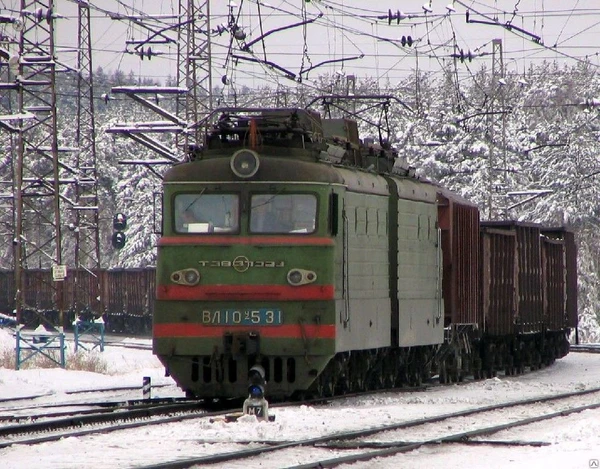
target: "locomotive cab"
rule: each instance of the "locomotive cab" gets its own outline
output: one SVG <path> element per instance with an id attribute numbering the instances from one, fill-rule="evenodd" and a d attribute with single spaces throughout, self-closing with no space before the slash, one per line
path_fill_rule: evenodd
<path id="1" fill-rule="evenodd" d="M 164 200 L 163 235 L 159 243 L 159 261 L 157 267 L 157 299 L 154 320 L 154 351 L 184 390 L 197 397 L 239 397 L 245 395 L 248 371 L 257 364 L 264 368 L 270 396 L 288 396 L 298 389 L 307 389 L 335 352 L 334 299 L 334 240 L 330 232 L 329 212 L 332 187 L 342 182 L 334 171 L 318 167 L 310 158 L 311 150 L 292 146 L 282 151 L 280 147 L 266 145 L 270 131 L 263 132 L 262 144 L 252 149 L 246 147 L 237 125 L 214 137 L 204 153 L 190 161 L 171 168 L 164 178 Z M 305 142 L 313 140 L 306 135 Z"/>

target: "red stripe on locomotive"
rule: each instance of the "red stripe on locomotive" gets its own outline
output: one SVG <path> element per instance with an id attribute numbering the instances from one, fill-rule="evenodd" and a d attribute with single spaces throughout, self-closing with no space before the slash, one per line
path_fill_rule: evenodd
<path id="1" fill-rule="evenodd" d="M 307 285 L 296 287 L 285 285 L 214 285 L 193 287 L 176 285 L 158 285 L 156 289 L 156 299 L 161 300 L 210 300 L 214 301 L 223 300 L 270 300 L 274 299 L 283 300 L 332 300 L 334 296 L 334 285 Z"/>
<path id="2" fill-rule="evenodd" d="M 283 325 L 261 326 L 207 326 L 199 324 L 175 323 L 169 323 L 167 324 L 155 324 L 153 327 L 153 334 L 155 338 L 181 337 L 193 338 L 222 337 L 225 333 L 246 332 L 258 332 L 261 337 L 277 338 L 310 339 L 318 338 L 323 339 L 335 339 L 335 325 Z"/>

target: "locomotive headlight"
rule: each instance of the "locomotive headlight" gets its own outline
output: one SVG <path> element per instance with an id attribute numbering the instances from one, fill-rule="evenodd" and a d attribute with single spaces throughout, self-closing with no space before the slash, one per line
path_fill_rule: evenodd
<path id="1" fill-rule="evenodd" d="M 182 285 L 193 286 L 198 284 L 200 280 L 200 273 L 195 269 L 191 268 L 189 269 L 185 269 L 171 273 L 171 279 L 174 283 Z"/>
<path id="2" fill-rule="evenodd" d="M 300 269 L 293 269 L 288 272 L 287 277 L 288 283 L 293 286 L 303 285 L 315 282 L 317 278 L 316 272 Z"/>
<path id="3" fill-rule="evenodd" d="M 238 177 L 246 179 L 255 175 L 258 170 L 260 165 L 260 161 L 257 153 L 251 150 L 243 149 L 235 152 L 232 156 L 230 162 L 230 166 L 233 173 Z"/>
<path id="4" fill-rule="evenodd" d="M 288 282 L 292 285 L 297 285 L 301 284 L 302 280 L 302 273 L 298 270 L 292 270 L 288 272 L 287 278 Z"/>
<path id="5" fill-rule="evenodd" d="M 199 273 L 197 270 L 193 269 L 188 269 L 190 270 L 185 271 L 184 276 L 185 281 L 190 285 L 194 285 L 198 283 L 200 278 Z"/>

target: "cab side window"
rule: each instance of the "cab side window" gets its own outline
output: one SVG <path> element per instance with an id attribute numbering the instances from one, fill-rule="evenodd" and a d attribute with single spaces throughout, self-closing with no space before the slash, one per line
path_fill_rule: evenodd
<path id="1" fill-rule="evenodd" d="M 254 233 L 283 233 L 302 234 L 314 232 L 316 228 L 317 212 L 317 199 L 314 194 L 254 194 L 251 198 L 250 231 Z"/>
<path id="2" fill-rule="evenodd" d="M 237 232 L 239 229 L 239 196 L 236 194 L 216 194 L 194 193 L 176 194 L 174 205 L 175 230 L 180 233 L 202 233 Z"/>

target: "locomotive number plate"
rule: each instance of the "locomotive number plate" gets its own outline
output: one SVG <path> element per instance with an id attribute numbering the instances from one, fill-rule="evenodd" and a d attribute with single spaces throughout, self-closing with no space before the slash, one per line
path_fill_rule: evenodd
<path id="1" fill-rule="evenodd" d="M 279 325 L 283 323 L 282 312 L 280 309 L 258 308 L 259 309 L 247 310 L 226 309 L 222 310 L 203 310 L 202 315 L 202 323 L 206 325 L 260 325 L 264 326 L 273 325 Z"/>

